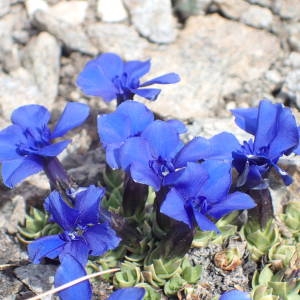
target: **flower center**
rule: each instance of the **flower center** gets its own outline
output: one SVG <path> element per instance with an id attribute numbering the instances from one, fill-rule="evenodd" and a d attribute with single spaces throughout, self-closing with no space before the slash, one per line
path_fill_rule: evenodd
<path id="1" fill-rule="evenodd" d="M 88 226 L 77 225 L 77 226 L 74 231 L 68 232 L 66 233 L 68 237 L 72 240 L 77 240 L 81 238 L 84 234 L 86 231 Z"/>
<path id="2" fill-rule="evenodd" d="M 156 160 L 153 160 L 149 162 L 149 165 L 152 170 L 160 177 L 162 178 L 169 174 L 170 173 L 175 171 L 175 168 L 172 162 L 170 161 L 168 161 L 160 157 Z"/>

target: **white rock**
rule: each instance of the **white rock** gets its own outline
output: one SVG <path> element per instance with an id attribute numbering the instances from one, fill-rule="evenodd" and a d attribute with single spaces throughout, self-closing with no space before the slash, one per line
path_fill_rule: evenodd
<path id="1" fill-rule="evenodd" d="M 273 22 L 273 16 L 270 10 L 256 5 L 251 5 L 248 10 L 243 13 L 240 18 L 240 21 L 246 24 L 247 25 L 262 29 L 270 29 Z"/>
<path id="2" fill-rule="evenodd" d="M 38 10 L 48 11 L 49 7 L 46 1 L 42 0 L 26 0 L 25 3 L 27 14 L 30 16 L 28 17 L 32 17 L 34 13 Z"/>
<path id="3" fill-rule="evenodd" d="M 32 73 L 39 88 L 43 95 L 47 100 L 49 107 L 53 104 L 57 95 L 58 91 L 60 56 L 61 50 L 58 42 L 53 36 L 46 32 L 42 32 L 37 36 L 30 41 L 26 48 L 24 55 L 24 64 L 27 69 Z"/>
<path id="4" fill-rule="evenodd" d="M 57 18 L 73 25 L 78 25 L 84 22 L 86 15 L 88 5 L 88 1 L 60 1 L 55 5 L 49 8 L 49 14 L 50 14 Z"/>
<path id="5" fill-rule="evenodd" d="M 241 16 L 241 15 L 249 10 L 251 5 L 243 0 L 215 0 L 215 4 L 217 4 L 222 13 L 223 14 L 228 18 L 235 20 L 238 20 Z"/>
<path id="6" fill-rule="evenodd" d="M 98 0 L 97 7 L 97 13 L 99 18 L 104 22 L 118 22 L 126 20 L 128 16 L 125 8 L 123 4 L 122 0 Z"/>
<path id="7" fill-rule="evenodd" d="M 0 17 L 3 16 L 9 12 L 10 8 L 10 0 L 1 0 L 0 3 Z"/>

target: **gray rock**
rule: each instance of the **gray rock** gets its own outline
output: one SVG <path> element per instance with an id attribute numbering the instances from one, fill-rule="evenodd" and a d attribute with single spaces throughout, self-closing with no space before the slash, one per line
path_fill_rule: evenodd
<path id="1" fill-rule="evenodd" d="M 8 120 L 10 119 L 10 116 L 13 110 L 22 105 L 30 104 L 34 103 L 39 104 L 47 104 L 48 100 L 44 98 L 35 83 L 33 76 L 25 69 L 20 68 L 10 74 L 11 76 L 5 75 L 7 74 L 0 73 L 0 109 L 3 116 Z"/>
<path id="2" fill-rule="evenodd" d="M 288 58 L 286 59 L 285 64 L 295 69 L 297 68 L 300 69 L 300 53 L 296 52 L 291 52 Z"/>
<path id="3" fill-rule="evenodd" d="M 176 22 L 174 17 L 172 14 L 171 0 L 157 0 L 147 1 L 129 0 L 125 0 L 124 2 L 129 11 L 132 23 L 139 33 L 143 36 L 147 38 L 151 41 L 157 43 L 171 43 L 175 41 L 177 35 Z"/>
<path id="4" fill-rule="evenodd" d="M 275 0 L 273 6 L 273 10 L 277 13 L 284 19 L 291 19 L 296 20 L 294 21 L 300 20 L 300 1 L 296 0 Z"/>
<path id="5" fill-rule="evenodd" d="M 23 58 L 23 62 L 25 66 L 33 75 L 36 83 L 38 87 L 43 95 L 47 100 L 47 107 L 50 109 L 56 98 L 58 91 L 59 73 L 60 61 L 60 57 L 61 51 L 60 46 L 55 37 L 46 32 L 42 32 L 37 36 L 32 39 L 27 46 Z"/>
<path id="6" fill-rule="evenodd" d="M 73 25 L 79 25 L 83 23 L 86 16 L 87 11 L 88 3 L 87 1 L 61 1 L 55 5 L 50 7 L 48 11 L 50 14 L 67 23 L 69 23 Z"/>
<path id="7" fill-rule="evenodd" d="M 17 264 L 21 261 L 27 259 L 27 254 L 22 250 L 21 249 L 19 243 L 13 240 L 13 238 L 8 235 L 3 229 L 0 229 L 0 239 L 1 243 L 0 252 L 0 265 L 11 264 Z"/>
<path id="8" fill-rule="evenodd" d="M 93 45 L 92 45 L 82 29 L 80 27 L 72 25 L 62 21 L 43 11 L 39 10 L 34 13 L 33 18 L 33 22 L 36 27 L 40 29 L 48 32 L 53 35 L 59 40 L 60 40 L 67 49 L 80 52 L 85 54 L 92 55 L 96 55 L 97 51 Z"/>
<path id="9" fill-rule="evenodd" d="M 18 293 L 21 289 L 23 284 L 18 280 L 10 276 L 3 273 L 0 273 L 0 295 L 1 299 L 6 300 L 13 300 L 14 298 L 13 294 L 14 295 L 18 294 Z"/>
<path id="10" fill-rule="evenodd" d="M 132 26 L 128 26 L 124 24 L 114 24 L 94 23 L 87 27 L 87 33 L 90 39 L 97 48 L 99 52 L 112 52 L 116 53 L 120 55 L 125 59 L 131 60 L 134 59 L 140 59 L 145 58 L 145 50 L 149 43 L 139 36 Z"/>
<path id="11" fill-rule="evenodd" d="M 10 8 L 10 0 L 1 0 L 0 5 L 0 17 L 1 17 L 7 14 L 8 12 L 9 14 Z"/>
<path id="12" fill-rule="evenodd" d="M 16 277 L 33 291 L 37 294 L 41 293 L 53 288 L 54 279 L 54 275 L 56 270 L 56 266 L 52 265 L 40 265 L 42 264 L 36 265 L 31 264 L 25 266 L 19 267 L 14 270 L 14 273 Z M 44 299 L 50 300 L 53 297 L 49 296 Z"/>
<path id="13" fill-rule="evenodd" d="M 274 0 L 247 0 L 248 2 L 252 4 L 256 4 L 261 6 L 271 8 L 274 2 Z"/>
<path id="14" fill-rule="evenodd" d="M 256 81 L 261 85 L 259 79 L 269 68 L 272 63 L 279 57 L 281 52 L 279 40 L 271 34 L 223 18 L 217 15 L 190 17 L 185 28 L 177 39 L 180 46 L 174 45 L 159 47 L 154 51 L 150 49 L 148 57 L 152 57 L 153 67 L 149 78 L 169 72 L 177 72 L 181 77 L 181 82 L 175 85 L 162 87 L 163 91 L 158 100 L 152 103 L 147 103 L 154 111 L 170 116 L 182 119 L 212 116 L 224 110 L 225 103 L 223 98 L 229 91 L 233 91 L 244 82 Z"/>
<path id="15" fill-rule="evenodd" d="M 300 52 L 300 32 L 296 32 L 298 33 L 294 33 L 289 37 L 288 41 L 290 46 L 293 51 L 295 51 Z"/>
<path id="16" fill-rule="evenodd" d="M 128 17 L 128 15 L 123 3 L 122 0 L 98 0 L 97 5 L 97 13 L 98 17 L 103 21 L 101 22 L 118 22 L 126 20 Z"/>
<path id="17" fill-rule="evenodd" d="M 271 12 L 268 8 L 264 8 L 256 5 L 251 5 L 248 10 L 243 13 L 240 18 L 240 21 L 245 24 L 251 26 L 258 28 L 265 29 L 271 29 L 273 21 L 273 16 Z"/>
<path id="18" fill-rule="evenodd" d="M 300 69 L 295 69 L 288 73 L 287 78 L 286 76 L 285 81 L 281 90 L 280 93 L 283 98 L 287 98 L 291 101 L 296 105 L 299 110 L 300 106 Z"/>
<path id="19" fill-rule="evenodd" d="M 41 10 L 46 11 L 50 8 L 45 0 L 26 0 L 25 3 L 26 10 L 29 17 L 32 17 L 36 11 Z"/>
<path id="20" fill-rule="evenodd" d="M 237 20 L 239 20 L 243 14 L 247 12 L 250 9 L 251 5 L 243 0 L 215 0 L 215 4 L 216 4 L 223 15 L 230 19 Z"/>
<path id="21" fill-rule="evenodd" d="M 213 1 L 211 0 L 175 0 L 173 6 L 175 11 L 180 14 L 181 17 L 186 18 L 193 15 L 204 15 Z"/>

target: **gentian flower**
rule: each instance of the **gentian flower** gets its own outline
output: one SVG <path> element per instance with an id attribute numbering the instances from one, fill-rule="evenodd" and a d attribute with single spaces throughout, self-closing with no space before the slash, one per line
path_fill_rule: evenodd
<path id="1" fill-rule="evenodd" d="M 270 101 L 262 100 L 258 108 L 240 109 L 235 109 L 232 112 L 235 117 L 235 121 L 238 126 L 254 136 L 254 140 L 250 139 L 248 142 L 244 142 L 240 149 L 233 152 L 233 165 L 239 173 L 238 186 L 244 186 L 248 188 L 263 189 L 267 188 L 268 184 L 265 179 L 270 169 L 273 168 L 277 171 L 286 185 L 291 184 L 292 178 L 283 170 L 277 164 L 279 158 L 284 155 L 288 155 L 294 152 L 298 153 L 299 145 L 299 131 L 294 117 L 289 109 L 280 104 L 272 104 Z"/>
<path id="2" fill-rule="evenodd" d="M 109 300 L 141 300 L 143 299 L 146 292 L 144 288 L 136 287 L 129 287 L 127 288 L 123 288 L 116 291 L 112 293 L 108 299 Z"/>
<path id="3" fill-rule="evenodd" d="M 178 75 L 174 73 L 169 73 L 164 75 L 142 83 L 140 83 L 140 78 L 144 75 L 149 72 L 151 64 L 149 60 L 143 62 L 141 61 L 132 61 L 124 62 L 118 55 L 111 53 L 105 53 L 88 62 L 77 78 L 77 86 L 82 90 L 84 94 L 91 96 L 97 96 L 101 97 L 108 102 L 116 98 L 119 104 L 128 99 L 132 99 L 135 94 L 152 101 L 157 98 L 161 90 L 156 88 L 144 88 L 153 84 L 169 84 L 178 82 L 180 79 Z"/>
<path id="4" fill-rule="evenodd" d="M 104 189 L 93 186 L 90 186 L 74 194 L 75 199 L 69 199 L 70 202 L 74 203 L 74 208 L 67 205 L 60 194 L 56 191 L 52 192 L 45 201 L 45 208 L 50 215 L 52 220 L 58 224 L 62 229 L 62 233 L 54 235 L 43 237 L 31 243 L 28 247 L 29 256 L 33 263 L 39 263 L 41 259 L 46 257 L 52 259 L 59 257 L 61 264 L 55 277 L 55 285 L 58 286 L 77 278 L 85 275 L 84 268 L 87 262 L 89 255 L 96 256 L 102 255 L 109 250 L 116 248 L 120 242 L 120 238 L 116 234 L 107 222 L 100 223 L 100 203 L 104 193 Z M 62 292 L 70 296 L 63 299 L 76 299 L 76 291 L 70 288 Z M 83 284 L 85 290 L 84 294 L 91 294 L 90 285 L 84 282 Z"/>
<path id="5" fill-rule="evenodd" d="M 154 114 L 143 104 L 132 100 L 128 100 L 119 105 L 113 113 L 101 115 L 98 118 L 98 133 L 102 144 L 106 150 L 106 159 L 109 166 L 114 169 L 121 167 L 118 161 L 119 149 L 128 138 L 139 136 L 148 125 L 154 121 Z"/>
<path id="6" fill-rule="evenodd" d="M 184 146 L 178 135 L 186 130 L 184 126 L 181 122 L 171 121 L 172 122 L 156 120 L 146 127 L 140 136 L 127 139 L 120 149 L 118 158 L 120 163 L 121 168 L 129 173 L 134 181 L 139 183 L 151 185 L 157 192 L 163 184 L 166 176 L 176 171 L 177 167 L 174 163 L 174 159 L 179 150 Z"/>
<path id="7" fill-rule="evenodd" d="M 88 106 L 84 104 L 71 102 L 67 104 L 61 116 L 53 130 L 48 127 L 48 123 L 50 119 L 50 113 L 45 107 L 38 105 L 28 105 L 22 106 L 13 111 L 11 118 L 13 124 L 0 131 L 0 161 L 2 164 L 2 177 L 5 185 L 9 187 L 13 187 L 25 178 L 42 170 L 49 171 L 50 167 L 55 165 L 55 157 L 65 149 L 71 140 L 67 140 L 54 143 L 54 139 L 62 136 L 67 132 L 83 123 L 89 114 L 89 110 Z M 57 175 L 48 173 L 52 180 Z"/>
<path id="8" fill-rule="evenodd" d="M 251 197 L 246 194 L 239 192 L 229 193 L 231 182 L 231 163 L 211 160 L 208 160 L 201 163 L 187 163 L 186 168 L 178 171 L 176 180 L 173 179 L 173 188 L 170 190 L 160 208 L 160 212 L 174 219 L 185 223 L 192 229 L 197 225 L 201 230 L 213 230 L 218 232 L 216 225 L 212 222 L 211 218 L 218 219 L 235 210 L 246 209 L 253 208 L 255 204 Z"/>
<path id="9" fill-rule="evenodd" d="M 230 290 L 232 291 L 228 291 L 221 295 L 222 296 L 218 299 L 221 300 L 249 300 L 251 299 L 249 294 L 248 293 L 237 290 Z"/>

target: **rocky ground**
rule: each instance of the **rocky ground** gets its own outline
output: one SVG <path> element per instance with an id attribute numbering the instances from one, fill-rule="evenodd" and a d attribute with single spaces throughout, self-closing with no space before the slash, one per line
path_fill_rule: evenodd
<path id="1" fill-rule="evenodd" d="M 234 126 L 228 110 L 237 107 L 255 106 L 261 98 L 266 98 L 289 105 L 297 114 L 300 107 L 300 0 L 144 0 L 97 0 L 75 1 L 49 0 L 0 0 L 0 128 L 7 127 L 12 110 L 21 105 L 34 103 L 43 105 L 53 111 L 55 119 L 68 99 L 88 103 L 93 109 L 93 115 L 81 131 L 77 130 L 73 143 L 61 157 L 65 166 L 79 183 L 96 183 L 102 160 L 97 143 L 97 137 L 94 125 L 96 113 L 112 108 L 115 103 L 105 104 L 101 100 L 84 97 L 75 85 L 75 78 L 89 59 L 102 52 L 116 52 L 125 59 L 152 59 L 152 76 L 176 71 L 182 79 L 179 84 L 164 87 L 159 100 L 149 106 L 162 116 L 179 118 L 189 124 L 192 135 L 202 134 L 208 136 L 224 130 L 234 130 L 240 133 Z M 22 222 L 28 205 L 37 204 L 47 195 L 49 187 L 43 174 L 33 177 L 12 191 L 1 187 L 0 204 L 0 299 L 23 299 L 51 288 L 55 265 L 28 265 L 26 252 L 16 239 L 17 225 Z M 286 197 L 293 197 L 299 193 L 299 185 L 287 191 L 281 192 Z M 288 163 L 294 171 L 299 162 Z"/>

